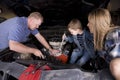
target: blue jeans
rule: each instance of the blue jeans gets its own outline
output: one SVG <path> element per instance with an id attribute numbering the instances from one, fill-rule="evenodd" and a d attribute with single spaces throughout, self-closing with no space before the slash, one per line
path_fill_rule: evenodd
<path id="1" fill-rule="evenodd" d="M 73 63 L 80 65 L 81 66 L 85 64 L 90 58 L 90 55 L 86 52 L 88 51 L 84 50 L 80 53 L 79 49 L 74 49 L 71 56 L 70 61 L 71 64 L 75 64 Z"/>

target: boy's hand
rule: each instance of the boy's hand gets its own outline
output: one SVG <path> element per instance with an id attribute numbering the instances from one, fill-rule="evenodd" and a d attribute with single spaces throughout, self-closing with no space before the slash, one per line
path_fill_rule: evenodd
<path id="1" fill-rule="evenodd" d="M 66 36 L 67 37 L 65 33 L 62 35 L 62 40 L 65 40 Z"/>

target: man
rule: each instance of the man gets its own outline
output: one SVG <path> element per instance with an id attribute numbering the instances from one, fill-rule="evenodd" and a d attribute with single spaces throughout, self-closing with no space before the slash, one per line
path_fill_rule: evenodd
<path id="1" fill-rule="evenodd" d="M 45 46 L 47 50 L 48 49 L 51 53 L 52 54 L 53 54 L 57 52 L 58 52 L 58 51 L 51 48 L 45 39 L 39 32 L 37 29 L 42 24 L 43 20 L 43 19 L 42 15 L 38 12 L 34 12 L 32 13 L 27 17 L 29 18 L 23 17 L 16 17 L 9 19 L 5 21 L 0 24 L 0 51 L 1 51 L 7 48 L 7 47 L 11 48 L 9 49 L 15 51 L 19 53 L 30 54 L 35 54 L 33 55 L 37 56 L 41 58 L 45 58 L 44 57 L 42 53 L 39 49 L 29 47 L 23 44 L 22 43 L 22 42 L 26 42 L 28 40 L 28 36 L 31 34 L 33 34 L 41 44 Z"/>

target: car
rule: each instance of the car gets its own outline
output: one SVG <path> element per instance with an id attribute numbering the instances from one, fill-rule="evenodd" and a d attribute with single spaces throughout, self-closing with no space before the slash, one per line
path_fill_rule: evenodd
<path id="1" fill-rule="evenodd" d="M 43 14 L 44 18 L 44 22 L 42 25 L 41 34 L 43 34 L 50 43 L 51 43 L 60 44 L 62 40 L 61 39 L 62 34 L 66 31 L 66 26 L 71 19 L 76 18 L 80 19 L 83 24 L 84 28 L 88 29 L 87 28 L 87 17 L 90 11 L 97 8 L 107 8 L 107 6 L 110 1 L 111 0 L 1 0 L 0 4 L 1 3 L 5 5 L 10 9 L 18 16 L 28 16 L 31 12 L 36 11 L 37 11 Z M 43 52 L 46 56 L 48 58 L 44 60 L 38 59 L 40 58 L 33 56 L 32 58 L 34 59 L 30 60 L 26 60 L 16 59 L 14 55 L 12 54 L 16 54 L 16 52 L 10 51 L 8 47 L 4 52 L 0 52 L 0 80 L 18 80 L 21 75 L 25 70 L 29 68 L 32 63 L 34 65 L 39 64 L 37 65 L 42 64 L 47 65 L 52 68 L 50 69 L 52 70 L 45 71 L 47 70 L 42 70 L 42 73 L 40 78 L 38 79 L 43 80 L 88 80 L 114 80 L 114 79 L 110 73 L 110 72 L 104 60 L 98 57 L 94 60 L 91 60 L 87 62 L 84 66 L 85 67 L 81 67 L 78 65 L 69 64 L 68 62 L 64 64 L 59 60 L 56 57 L 50 56 L 48 52 L 46 51 L 44 51 L 43 47 L 39 44 L 34 39 L 34 37 L 31 37 L 31 41 L 27 43 L 30 43 L 34 40 L 34 44 L 41 50 L 43 50 Z M 67 48 L 70 52 L 72 49 L 71 45 L 73 45 L 74 44 L 66 43 L 63 48 L 63 54 L 68 55 L 69 51 L 68 53 Z M 97 64 L 97 61 L 99 61 L 99 64 Z M 53 34 L 51 36 L 51 33 L 55 33 Z M 59 32 L 57 31 L 59 28 Z M 50 45 L 53 46 L 52 44 Z"/>

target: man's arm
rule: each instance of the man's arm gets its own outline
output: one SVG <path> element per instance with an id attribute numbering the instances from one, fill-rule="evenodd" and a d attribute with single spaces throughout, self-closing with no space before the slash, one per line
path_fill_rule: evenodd
<path id="1" fill-rule="evenodd" d="M 43 36 L 39 33 L 38 32 L 35 36 L 41 44 L 45 47 L 47 48 L 45 49 L 48 49 L 51 55 L 53 55 L 59 52 L 59 50 L 52 49 Z"/>
<path id="2" fill-rule="evenodd" d="M 29 46 L 24 45 L 21 43 L 11 40 L 9 42 L 9 46 L 10 50 L 12 50 L 20 53 L 31 54 L 31 53 L 39 57 L 45 58 L 44 57 L 41 52 L 41 51 L 35 48 L 27 47 Z"/>
<path id="3" fill-rule="evenodd" d="M 52 51 L 52 49 L 44 37 L 39 33 L 38 32 L 35 36 L 40 43 L 47 49 L 50 51 Z"/>

